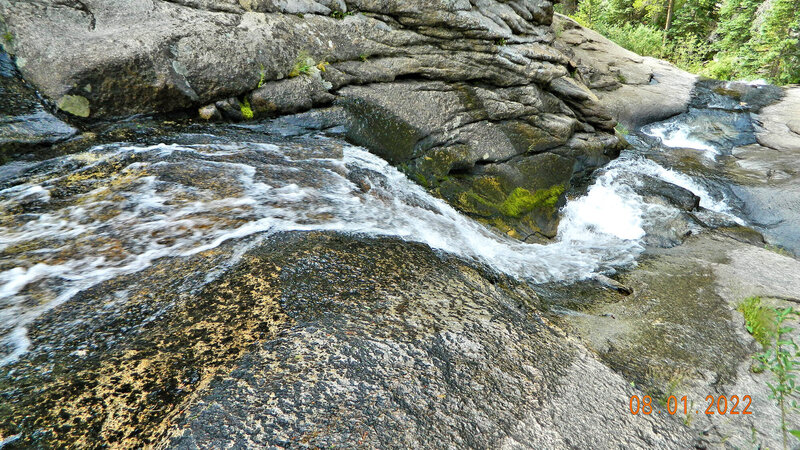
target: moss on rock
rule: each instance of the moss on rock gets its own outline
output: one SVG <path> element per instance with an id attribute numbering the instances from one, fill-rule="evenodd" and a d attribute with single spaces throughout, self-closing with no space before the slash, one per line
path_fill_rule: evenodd
<path id="1" fill-rule="evenodd" d="M 518 187 L 514 189 L 508 197 L 504 200 L 499 209 L 504 215 L 516 218 L 535 209 L 542 208 L 553 208 L 557 203 L 564 190 L 563 186 L 558 185 L 547 189 L 538 190 L 532 193 L 526 189 Z"/>

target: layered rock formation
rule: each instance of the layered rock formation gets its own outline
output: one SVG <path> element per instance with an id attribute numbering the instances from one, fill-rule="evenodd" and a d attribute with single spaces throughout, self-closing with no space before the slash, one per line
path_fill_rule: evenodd
<path id="1" fill-rule="evenodd" d="M 621 145 L 613 130 L 615 121 L 578 77 L 573 77 L 569 58 L 553 47 L 552 6 L 549 0 L 414 1 L 390 2 L 366 0 L 285 2 L 253 0 L 20 1 L 6 0 L 0 3 L 6 33 L 14 38 L 5 46 L 14 53 L 22 74 L 64 111 L 77 116 L 95 118 L 201 107 L 201 117 L 239 120 L 296 112 L 333 103 L 344 109 L 350 136 L 405 170 L 408 175 L 466 213 L 521 239 L 555 236 L 558 206 L 574 181 L 616 156 Z"/>

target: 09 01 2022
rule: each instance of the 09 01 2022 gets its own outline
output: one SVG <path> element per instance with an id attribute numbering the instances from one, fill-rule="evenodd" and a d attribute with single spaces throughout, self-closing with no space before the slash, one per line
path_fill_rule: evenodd
<path id="1" fill-rule="evenodd" d="M 632 395 L 629 401 L 629 410 L 634 415 L 642 414 L 646 415 L 667 413 L 673 415 L 678 413 L 687 414 L 693 413 L 697 414 L 701 414 L 700 408 L 691 412 L 690 408 L 694 403 L 689 401 L 688 397 L 684 396 L 679 399 L 673 395 L 669 396 L 664 405 L 654 405 L 651 397 L 648 394 L 640 398 L 638 395 Z M 728 415 L 744 415 L 753 413 L 749 410 L 752 400 L 748 394 L 741 397 L 734 395 L 728 396 L 722 395 L 717 396 L 709 395 L 704 399 L 708 403 L 704 413 L 709 415 L 713 414 Z"/>

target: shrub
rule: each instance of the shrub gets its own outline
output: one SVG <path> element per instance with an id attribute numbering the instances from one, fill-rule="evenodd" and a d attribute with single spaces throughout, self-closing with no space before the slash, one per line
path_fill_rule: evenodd
<path id="1" fill-rule="evenodd" d="M 774 344 L 756 357 L 773 376 L 774 383 L 766 383 L 771 391 L 770 398 L 775 401 L 781 412 L 781 419 L 780 428 L 782 435 L 784 449 L 788 448 L 787 443 L 788 433 L 800 439 L 800 430 L 790 429 L 787 424 L 787 414 L 800 412 L 800 406 L 797 401 L 800 397 L 800 386 L 797 382 L 797 373 L 800 366 L 800 348 L 791 335 L 794 329 L 783 324 L 788 320 L 798 317 L 798 313 L 792 307 L 774 310 L 773 329 Z"/>
<path id="2" fill-rule="evenodd" d="M 724 80 L 731 80 L 736 75 L 735 66 L 735 55 L 724 53 L 718 53 L 713 59 L 707 63 L 701 72 L 701 74 L 715 79 Z"/>
<path id="3" fill-rule="evenodd" d="M 635 53 L 645 56 L 649 56 L 660 57 L 662 53 L 663 32 L 642 24 L 634 26 L 630 24 L 626 24 L 618 26 L 614 25 L 603 25 L 597 24 L 596 30 L 619 45 Z"/>

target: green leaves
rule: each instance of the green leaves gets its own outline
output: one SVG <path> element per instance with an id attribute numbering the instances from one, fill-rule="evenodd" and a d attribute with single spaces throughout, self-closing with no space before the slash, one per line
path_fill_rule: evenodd
<path id="1" fill-rule="evenodd" d="M 754 356 L 759 361 L 773 374 L 773 382 L 765 382 L 771 391 L 770 398 L 775 400 L 781 411 L 781 427 L 784 448 L 786 448 L 786 441 L 787 433 L 800 438 L 800 430 L 788 430 L 786 423 L 786 411 L 799 411 L 797 400 L 800 396 L 800 391 L 796 382 L 800 365 L 800 348 L 791 335 L 795 328 L 785 325 L 786 321 L 796 317 L 800 317 L 800 313 L 791 307 L 774 309 L 773 340 L 773 344 L 763 352 Z M 755 306 L 761 308 L 760 299 Z M 749 306 L 754 306 L 754 302 L 750 301 Z M 746 301 L 741 305 L 746 305 Z"/>
<path id="2" fill-rule="evenodd" d="M 683 69 L 720 79 L 748 79 L 763 78 L 775 84 L 800 83 L 800 11 L 795 0 L 674 0 L 674 18 L 668 31 L 664 32 L 668 0 L 581 0 L 573 17 L 583 25 L 594 29 L 620 45 L 641 55 L 668 59 Z"/>

